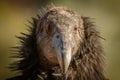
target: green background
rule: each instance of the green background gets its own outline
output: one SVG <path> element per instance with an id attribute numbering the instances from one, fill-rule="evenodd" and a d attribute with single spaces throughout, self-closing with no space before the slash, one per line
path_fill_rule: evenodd
<path id="1" fill-rule="evenodd" d="M 106 63 L 104 69 L 105 67 L 105 75 L 112 80 L 120 80 L 120 53 L 119 55 L 120 51 L 120 0 L 6 0 L 2 1 L 2 0 L 0 2 L 0 80 L 6 80 L 4 79 L 15 75 L 17 74 L 12 72 L 8 69 L 7 68 L 8 64 L 18 59 L 13 59 L 9 58 L 11 55 L 10 47 L 15 46 L 19 44 L 19 40 L 15 38 L 15 35 L 20 35 L 20 32 L 24 32 L 27 33 L 25 24 L 30 24 L 26 21 L 29 20 L 31 20 L 32 15 L 34 17 L 38 12 L 39 14 L 39 9 L 40 9 L 42 5 L 43 7 L 52 2 L 54 5 L 59 6 L 67 7 L 77 12 L 81 15 L 84 16 L 88 16 L 95 19 L 93 19 L 93 20 L 97 26 L 98 30 L 101 32 L 101 36 L 105 38 L 107 40 L 102 40 L 102 43 L 105 51 L 105 55 Z"/>

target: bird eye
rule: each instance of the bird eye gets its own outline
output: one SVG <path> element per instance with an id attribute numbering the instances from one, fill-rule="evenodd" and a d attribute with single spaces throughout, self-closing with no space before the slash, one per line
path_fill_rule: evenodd
<path id="1" fill-rule="evenodd" d="M 49 36 L 53 31 L 53 27 L 50 23 L 47 27 L 46 31 Z"/>
<path id="2" fill-rule="evenodd" d="M 74 27 L 74 31 L 77 31 L 79 29 L 76 27 Z"/>

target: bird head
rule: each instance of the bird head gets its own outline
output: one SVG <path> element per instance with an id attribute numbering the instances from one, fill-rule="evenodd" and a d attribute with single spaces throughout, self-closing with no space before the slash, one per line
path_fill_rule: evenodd
<path id="1" fill-rule="evenodd" d="M 54 64 L 59 64 L 60 67 L 64 74 L 65 73 L 66 73 L 73 57 L 76 54 L 80 44 L 81 43 L 84 36 L 84 33 L 83 22 L 80 16 L 76 15 L 78 14 L 66 8 L 56 7 L 51 9 L 46 13 L 45 13 L 39 22 L 37 26 L 36 35 L 37 33 L 37 39 L 38 49 L 40 48 L 42 51 L 44 55 L 48 60 L 49 61 Z"/>

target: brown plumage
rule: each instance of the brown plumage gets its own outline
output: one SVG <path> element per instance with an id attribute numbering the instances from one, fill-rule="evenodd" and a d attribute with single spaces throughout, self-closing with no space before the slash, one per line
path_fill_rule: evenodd
<path id="1" fill-rule="evenodd" d="M 45 11 L 42 15 L 38 15 L 38 18 L 33 18 L 32 28 L 31 26 L 30 29 L 30 33 L 29 35 L 22 33 L 25 36 L 19 37 L 18 38 L 20 39 L 21 45 L 22 46 L 16 47 L 18 49 L 19 53 L 16 57 L 20 58 L 24 58 L 23 59 L 16 63 L 11 65 L 14 70 L 20 70 L 22 74 L 18 76 L 8 79 L 6 80 L 107 80 L 104 75 L 103 72 L 104 57 L 103 50 L 101 44 L 99 40 L 101 38 L 98 31 L 96 31 L 94 24 L 93 24 L 88 17 L 82 17 L 75 12 L 66 8 L 60 7 L 52 7 Z"/>

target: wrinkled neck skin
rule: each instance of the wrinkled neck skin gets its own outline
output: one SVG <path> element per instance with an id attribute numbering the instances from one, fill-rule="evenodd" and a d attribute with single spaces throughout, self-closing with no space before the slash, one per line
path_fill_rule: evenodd
<path id="1" fill-rule="evenodd" d="M 82 43 L 81 43 L 79 48 L 76 54 L 73 58 L 66 74 L 67 75 L 62 74 L 59 67 L 54 67 L 52 71 L 51 69 L 51 73 L 48 74 L 49 73 L 45 72 L 46 74 L 43 74 L 44 72 L 41 72 L 39 76 L 40 80 L 50 80 L 48 79 L 57 80 L 107 80 L 104 75 L 103 72 L 103 60 L 104 62 L 103 52 L 100 41 L 99 42 L 99 37 L 100 37 L 98 32 L 96 30 L 93 24 L 89 20 L 89 18 L 83 17 L 82 16 L 84 23 L 84 27 L 85 25 L 84 30 L 85 28 L 84 34 L 85 32 L 85 37 Z M 44 77 L 42 76 L 44 75 Z"/>

